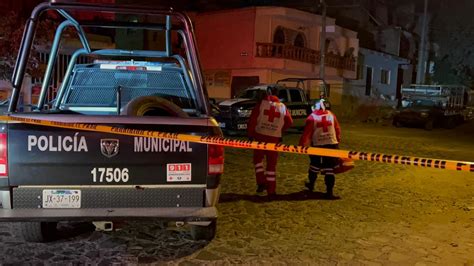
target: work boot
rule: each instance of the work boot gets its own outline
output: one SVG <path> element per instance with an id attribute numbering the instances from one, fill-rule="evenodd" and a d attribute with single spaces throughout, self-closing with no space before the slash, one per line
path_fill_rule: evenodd
<path id="1" fill-rule="evenodd" d="M 305 187 L 308 188 L 309 191 L 311 192 L 315 191 L 314 190 L 315 183 L 313 182 L 305 182 Z"/>
<path id="2" fill-rule="evenodd" d="M 305 187 L 308 188 L 309 191 L 312 192 L 314 191 L 314 188 L 317 177 L 317 174 L 310 172 L 308 176 L 308 180 L 310 181 L 306 182 L 305 183 Z"/>
<path id="3" fill-rule="evenodd" d="M 267 186 L 265 185 L 267 184 L 257 184 L 257 189 L 256 191 L 257 193 L 261 193 L 265 191 Z"/>
<path id="4" fill-rule="evenodd" d="M 323 198 L 329 200 L 333 200 L 340 199 L 340 197 L 338 196 L 333 195 L 333 194 L 332 190 L 331 192 L 328 192 L 324 193 Z"/>
<path id="5" fill-rule="evenodd" d="M 331 200 L 338 199 L 341 197 L 336 196 L 333 194 L 333 190 L 335 182 L 335 176 L 333 175 L 325 175 L 326 193 L 324 194 L 324 198 Z"/>
<path id="6" fill-rule="evenodd" d="M 270 195 L 275 195 L 276 193 L 276 182 L 267 182 L 267 188 L 266 186 L 267 193 L 270 197 Z"/>

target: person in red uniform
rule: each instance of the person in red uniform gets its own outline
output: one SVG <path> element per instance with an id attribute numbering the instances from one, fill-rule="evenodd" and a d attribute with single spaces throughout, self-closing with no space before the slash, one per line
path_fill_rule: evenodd
<path id="1" fill-rule="evenodd" d="M 267 94 L 254 108 L 251 113 L 247 128 L 249 138 L 258 141 L 272 143 L 278 143 L 282 141 L 282 133 L 292 126 L 293 121 L 291 115 L 285 105 L 279 101 L 278 97 L 276 95 L 276 89 L 268 86 L 267 90 Z M 276 188 L 276 169 L 278 154 L 279 153 L 274 151 L 254 150 L 253 162 L 254 162 L 257 186 L 257 193 L 263 192 L 266 188 L 268 195 L 274 195 Z M 264 170 L 263 160 L 266 155 L 266 169 Z"/>
<path id="2" fill-rule="evenodd" d="M 336 117 L 332 112 L 326 109 L 325 100 L 322 99 L 316 103 L 313 112 L 308 116 L 303 134 L 300 139 L 299 146 L 311 146 L 321 148 L 338 149 L 338 145 L 341 139 L 341 130 Z M 339 198 L 333 195 L 333 189 L 335 182 L 334 167 L 339 164 L 339 158 L 322 156 L 310 155 L 310 164 L 308 172 L 308 177 L 309 181 L 304 185 L 311 191 L 313 191 L 317 177 L 317 174 L 320 173 L 325 176 L 326 191 L 325 198 L 332 199 Z"/>

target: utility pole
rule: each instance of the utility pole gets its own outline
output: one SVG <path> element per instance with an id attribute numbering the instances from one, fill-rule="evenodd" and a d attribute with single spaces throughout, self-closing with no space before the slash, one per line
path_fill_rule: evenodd
<path id="1" fill-rule="evenodd" d="M 426 26 L 427 22 L 427 18 L 428 0 L 424 0 L 424 11 L 422 23 L 421 35 L 421 39 L 419 47 L 418 61 L 417 72 L 416 83 L 419 84 L 423 84 L 425 81 L 425 71 L 426 73 L 425 65 L 426 35 L 427 31 Z"/>
<path id="2" fill-rule="evenodd" d="M 320 43 L 320 70 L 319 77 L 324 80 L 325 74 L 325 65 L 326 35 L 326 10 L 327 8 L 325 0 L 320 0 L 320 4 L 322 8 L 322 20 L 321 24 Z"/>

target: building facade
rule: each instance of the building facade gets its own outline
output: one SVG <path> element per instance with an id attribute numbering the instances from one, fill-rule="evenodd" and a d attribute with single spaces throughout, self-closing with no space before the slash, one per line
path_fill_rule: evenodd
<path id="1" fill-rule="evenodd" d="M 194 19 L 198 46 L 210 97 L 219 98 L 230 98 L 234 96 L 241 90 L 253 85 L 274 83 L 281 79 L 293 77 L 309 78 L 319 76 L 320 62 L 320 48 L 321 16 L 289 8 L 277 7 L 251 7 L 246 8 L 203 13 L 198 14 Z M 335 25 L 335 19 L 327 18 L 326 39 L 325 79 L 330 85 L 330 97 L 333 104 L 340 104 L 341 100 L 343 83 L 348 79 L 356 79 L 356 59 L 359 47 L 357 33 Z M 308 81 L 306 87 L 311 98 L 319 98 L 320 82 Z"/>
<path id="2" fill-rule="evenodd" d="M 381 52 L 365 48 L 360 48 L 359 52 L 357 68 L 358 68 L 358 74 L 357 79 L 349 81 L 344 87 L 344 94 L 348 99 L 352 99 L 352 101 L 345 102 L 345 106 L 356 105 L 385 105 L 396 106 L 401 96 L 401 86 L 406 86 L 411 84 L 412 77 L 411 72 L 406 70 L 411 68 L 410 60 L 396 56 Z"/>
<path id="3" fill-rule="evenodd" d="M 410 60 L 390 54 L 365 48 L 359 48 L 359 53 L 357 65 L 357 79 L 353 80 L 349 80 L 344 84 L 342 102 L 341 107 L 336 110 L 340 118 L 345 119 L 357 119 L 363 121 L 382 121 L 390 118 L 394 108 L 399 105 L 401 97 L 401 87 L 411 84 L 412 75 Z"/>

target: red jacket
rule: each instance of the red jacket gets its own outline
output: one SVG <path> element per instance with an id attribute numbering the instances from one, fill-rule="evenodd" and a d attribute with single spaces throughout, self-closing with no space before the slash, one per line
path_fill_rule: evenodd
<path id="1" fill-rule="evenodd" d="M 258 116 L 259 116 L 261 102 L 259 102 L 253 109 L 249 120 L 247 128 L 248 136 L 251 138 L 255 138 L 255 140 L 269 142 L 276 143 L 280 142 L 280 138 L 269 136 L 263 135 L 256 132 L 255 129 L 257 125 Z M 286 107 L 286 113 L 284 119 L 284 124 L 281 133 L 285 132 L 293 123 L 293 120 L 290 113 Z M 279 99 L 275 96 L 270 95 L 264 99 L 268 101 L 280 103 Z"/>
<path id="2" fill-rule="evenodd" d="M 306 123 L 303 134 L 300 139 L 299 145 L 302 146 L 312 146 L 312 139 L 314 132 L 315 127 L 314 125 L 315 121 L 312 115 L 311 115 L 306 119 Z M 318 115 L 331 114 L 334 118 L 334 122 L 333 124 L 336 136 L 337 141 L 340 142 L 341 138 L 341 130 L 339 124 L 335 115 L 331 112 L 327 110 L 315 110 L 312 114 Z"/>

